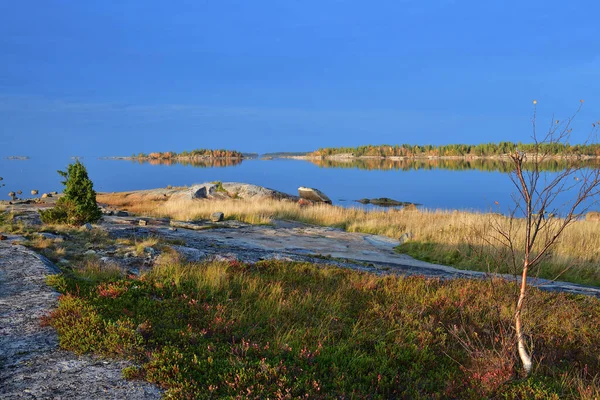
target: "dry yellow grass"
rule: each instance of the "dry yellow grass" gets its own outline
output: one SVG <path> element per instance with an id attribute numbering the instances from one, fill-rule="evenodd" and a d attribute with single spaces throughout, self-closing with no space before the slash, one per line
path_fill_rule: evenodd
<path id="1" fill-rule="evenodd" d="M 212 212 L 221 211 L 228 218 L 255 224 L 267 224 L 274 219 L 293 220 L 313 224 L 337 227 L 353 232 L 376 234 L 397 238 L 406 233 L 412 233 L 412 246 L 406 246 L 405 252 L 419 258 L 462 268 L 485 270 L 489 268 L 503 272 L 515 272 L 509 262 L 507 250 L 493 239 L 499 236 L 492 227 L 493 223 L 507 230 L 509 220 L 501 215 L 483 213 L 435 210 L 367 210 L 326 205 L 302 206 L 292 201 L 265 200 L 257 201 L 236 199 L 218 200 L 186 200 L 133 193 L 98 194 L 98 201 L 138 214 L 184 220 L 207 219 Z M 561 275 L 561 279 L 583 283 L 600 284 L 600 222 L 580 220 L 575 222 L 566 229 L 541 267 L 540 277 L 554 278 L 567 268 L 571 271 Z M 518 244 L 523 243 L 524 225 L 522 220 L 516 220 L 512 226 L 514 242 Z M 426 243 L 428 247 L 418 246 Z"/>

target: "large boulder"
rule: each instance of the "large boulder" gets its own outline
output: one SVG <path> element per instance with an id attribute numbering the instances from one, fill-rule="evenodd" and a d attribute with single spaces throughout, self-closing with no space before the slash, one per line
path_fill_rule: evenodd
<path id="1" fill-rule="evenodd" d="M 319 202 L 323 203 L 332 204 L 331 199 L 319 190 L 314 188 L 303 187 L 299 187 L 298 190 L 299 196 L 303 199 L 309 200 L 315 202 Z"/>

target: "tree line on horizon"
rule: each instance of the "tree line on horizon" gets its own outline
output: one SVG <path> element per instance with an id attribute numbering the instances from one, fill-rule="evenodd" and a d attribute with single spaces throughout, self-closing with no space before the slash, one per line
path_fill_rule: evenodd
<path id="1" fill-rule="evenodd" d="M 243 154 L 240 152 L 235 150 L 215 149 L 196 149 L 189 151 L 185 151 L 178 153 L 173 151 L 163 152 L 153 152 L 148 154 L 144 153 L 133 154 L 131 158 L 148 159 L 159 159 L 166 160 L 176 158 L 188 158 L 203 157 L 226 158 L 242 158 Z"/>
<path id="2" fill-rule="evenodd" d="M 567 143 L 532 143 L 498 142 L 500 143 L 466 144 L 432 145 L 412 145 L 408 144 L 394 145 L 369 145 L 353 147 L 321 148 L 307 155 L 314 157 L 323 157 L 342 154 L 351 154 L 355 157 L 369 156 L 384 157 L 436 157 L 467 156 L 500 156 L 513 153 L 517 149 L 525 153 L 532 153 L 536 151 L 543 154 L 556 155 L 575 154 L 585 156 L 600 156 L 600 144 L 580 145 L 582 144 L 571 145 Z"/>

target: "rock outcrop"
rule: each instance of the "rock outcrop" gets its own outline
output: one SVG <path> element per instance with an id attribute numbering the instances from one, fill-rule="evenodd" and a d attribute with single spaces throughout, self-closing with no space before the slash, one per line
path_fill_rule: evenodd
<path id="1" fill-rule="evenodd" d="M 141 202 L 149 200 L 171 201 L 192 200 L 201 200 L 205 199 L 212 200 L 235 199 L 258 200 L 271 199 L 297 201 L 298 197 L 275 190 L 255 185 L 235 182 L 206 182 L 208 183 L 197 184 L 187 187 L 176 187 L 136 191 L 127 193 L 127 196 L 133 201 L 139 201 Z"/>
<path id="2" fill-rule="evenodd" d="M 189 188 L 187 194 L 194 199 L 225 199 L 229 198 L 238 199 L 250 199 L 254 200 L 273 199 L 281 200 L 283 199 L 296 200 L 297 198 L 288 194 L 271 189 L 255 185 L 243 183 L 231 182 L 216 183 L 204 183 L 199 185 L 195 185 Z"/>

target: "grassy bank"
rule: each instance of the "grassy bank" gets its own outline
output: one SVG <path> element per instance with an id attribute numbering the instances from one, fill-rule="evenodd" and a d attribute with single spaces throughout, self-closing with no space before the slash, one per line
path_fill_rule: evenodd
<path id="1" fill-rule="evenodd" d="M 287 262 L 262 262 L 252 266 L 236 263 L 185 264 L 166 256 L 151 273 L 136 279 L 88 267 L 50 280 L 63 294 L 59 307 L 46 322 L 58 329 L 61 346 L 79 353 L 89 353 L 133 359 L 139 366 L 123 371 L 127 377 L 148 380 L 165 388 L 170 398 L 553 398 L 593 398 L 600 394 L 600 300 L 586 297 L 533 291 L 526 317 L 537 366 L 531 379 L 521 380 L 509 329 L 516 287 L 510 283 L 458 280 L 447 282 L 419 278 L 381 277 L 342 269 Z"/>
<path id="2" fill-rule="evenodd" d="M 514 269 L 508 262 L 506 251 L 492 239 L 497 236 L 491 227 L 494 223 L 507 229 L 509 221 L 503 216 L 492 214 L 440 211 L 397 210 L 396 209 L 367 211 L 363 209 L 320 205 L 303 207 L 293 202 L 272 200 L 258 201 L 232 200 L 208 201 L 171 200 L 161 195 L 150 195 L 143 192 L 98 194 L 98 201 L 140 214 L 167 217 L 184 220 L 207 219 L 212 212 L 223 211 L 227 217 L 255 224 L 266 224 L 275 219 L 286 219 L 321 225 L 337 227 L 353 232 L 376 234 L 397 238 L 406 233 L 412 234 L 412 239 L 399 247 L 399 251 L 427 261 L 455 266 L 459 268 L 486 271 L 490 270 L 505 273 L 515 273 Z M 597 233 L 600 226 L 599 221 L 577 221 L 566 230 L 550 255 L 533 274 L 544 278 L 553 279 L 558 276 L 562 280 L 600 286 L 600 237 Z M 523 221 L 516 221 L 512 228 L 519 244 L 524 234 Z"/>

